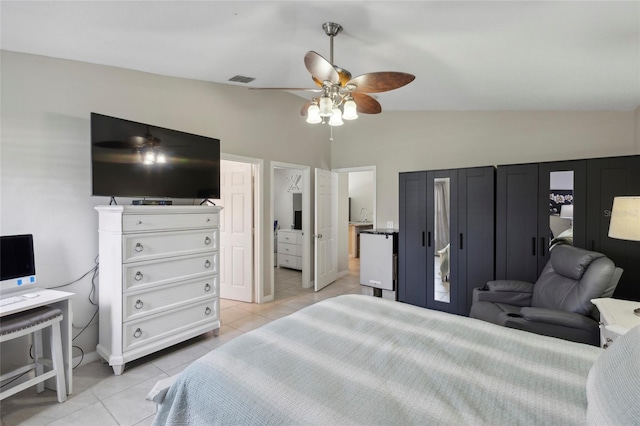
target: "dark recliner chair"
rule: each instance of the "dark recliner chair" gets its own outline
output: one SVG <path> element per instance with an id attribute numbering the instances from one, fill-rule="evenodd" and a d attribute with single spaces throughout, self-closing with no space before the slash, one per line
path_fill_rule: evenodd
<path id="1" fill-rule="evenodd" d="M 611 297 L 623 272 L 621 268 L 616 268 L 613 262 L 603 254 L 578 248 L 568 245 L 560 245 L 552 248 L 550 258 L 536 283 L 513 280 L 502 280 L 490 281 L 482 288 L 474 289 L 470 317 L 476 318 L 504 326 L 578 342 L 599 346 L 599 314 L 591 299 L 607 297 Z"/>

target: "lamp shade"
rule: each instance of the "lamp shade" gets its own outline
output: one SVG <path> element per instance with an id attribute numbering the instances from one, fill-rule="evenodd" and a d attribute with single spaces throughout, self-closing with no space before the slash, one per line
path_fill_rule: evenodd
<path id="1" fill-rule="evenodd" d="M 355 102 L 351 99 L 350 99 L 345 102 L 344 107 L 344 112 L 342 118 L 346 120 L 353 120 L 358 118 L 357 110 L 357 106 Z"/>
<path id="2" fill-rule="evenodd" d="M 329 121 L 329 125 L 334 126 L 340 126 L 344 124 L 343 120 L 342 119 L 342 113 L 339 108 L 335 108 L 333 109 L 333 113 L 331 116 Z"/>
<path id="3" fill-rule="evenodd" d="M 611 218 L 608 236 L 612 238 L 635 241 L 640 241 L 640 196 L 634 196 L 630 197 L 614 197 L 613 206 L 611 212 Z"/>
<path id="4" fill-rule="evenodd" d="M 333 105 L 333 101 L 328 96 L 324 96 L 320 98 L 319 105 L 319 115 L 322 117 L 330 117 L 332 114 Z"/>
<path id="5" fill-rule="evenodd" d="M 318 105 L 314 103 L 309 106 L 307 113 L 307 118 L 306 122 L 311 124 L 320 123 L 322 120 L 319 113 L 320 110 Z"/>
<path id="6" fill-rule="evenodd" d="M 561 206 L 560 217 L 563 218 L 569 219 L 573 219 L 573 207 L 575 207 L 571 204 L 566 204 Z"/>

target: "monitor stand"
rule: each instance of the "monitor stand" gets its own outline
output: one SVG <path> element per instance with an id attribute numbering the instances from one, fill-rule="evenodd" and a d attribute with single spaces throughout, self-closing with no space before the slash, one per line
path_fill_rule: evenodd
<path id="1" fill-rule="evenodd" d="M 204 200 L 199 204 L 202 205 L 209 205 L 216 206 L 216 205 L 211 199 L 207 198 L 206 199 L 202 199 Z"/>

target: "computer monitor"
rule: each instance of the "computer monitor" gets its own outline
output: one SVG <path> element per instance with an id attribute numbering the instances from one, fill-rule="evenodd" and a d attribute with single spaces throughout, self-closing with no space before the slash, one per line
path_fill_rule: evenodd
<path id="1" fill-rule="evenodd" d="M 22 235 L 0 236 L 0 294 L 10 293 L 16 291 L 35 285 L 36 281 L 35 260 L 33 245 L 33 236 L 29 234 Z"/>

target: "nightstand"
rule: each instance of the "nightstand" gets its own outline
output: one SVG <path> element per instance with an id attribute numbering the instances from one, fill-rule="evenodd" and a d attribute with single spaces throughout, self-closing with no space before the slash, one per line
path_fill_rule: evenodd
<path id="1" fill-rule="evenodd" d="M 633 310 L 640 307 L 640 302 L 631 301 L 609 298 L 591 299 L 591 301 L 598 309 L 600 313 L 600 321 L 601 347 L 606 349 L 616 338 L 624 334 L 632 328 L 640 324 L 640 316 L 635 315 Z"/>

